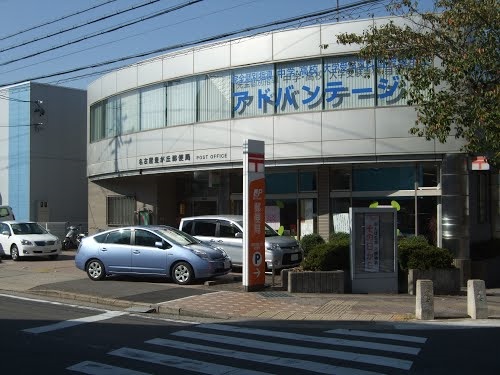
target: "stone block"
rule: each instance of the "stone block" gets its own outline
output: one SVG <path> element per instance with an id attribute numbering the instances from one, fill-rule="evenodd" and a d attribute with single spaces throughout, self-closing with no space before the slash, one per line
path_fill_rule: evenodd
<path id="1" fill-rule="evenodd" d="M 435 295 L 460 294 L 460 269 L 456 268 L 452 268 L 450 269 L 436 269 L 422 270 L 410 269 L 408 272 L 408 294 L 415 295 L 417 280 L 431 280 L 433 283 L 433 287 Z"/>
<path id="2" fill-rule="evenodd" d="M 473 319 L 488 319 L 488 311 L 486 293 L 485 282 L 482 280 L 468 280 L 467 285 L 467 307 L 468 315 Z"/>
<path id="3" fill-rule="evenodd" d="M 416 280 L 416 311 L 415 313 L 416 319 L 425 320 L 434 320 L 434 299 L 433 282 L 430 280 Z"/>
<path id="4" fill-rule="evenodd" d="M 287 276 L 288 279 L 286 283 L 288 292 L 293 293 L 344 293 L 344 271 L 289 271 L 287 272 L 282 272 L 282 277 Z M 283 280 L 282 284 L 286 284 Z"/>

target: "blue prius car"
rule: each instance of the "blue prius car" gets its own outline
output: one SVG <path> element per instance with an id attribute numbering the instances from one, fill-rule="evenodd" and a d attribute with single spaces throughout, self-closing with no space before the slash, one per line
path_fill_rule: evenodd
<path id="1" fill-rule="evenodd" d="M 191 283 L 194 279 L 204 279 L 228 273 L 231 269 L 231 260 L 223 249 L 211 246 L 196 239 L 188 234 L 170 226 L 130 226 L 105 231 L 82 239 L 75 257 L 76 267 L 87 272 L 88 277 L 92 280 L 102 280 L 108 275 L 127 275 L 160 276 L 170 277 L 178 284 L 182 285 Z"/>

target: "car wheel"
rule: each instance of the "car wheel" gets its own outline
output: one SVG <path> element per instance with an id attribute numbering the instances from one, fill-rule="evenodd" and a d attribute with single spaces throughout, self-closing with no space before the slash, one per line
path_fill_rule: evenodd
<path id="1" fill-rule="evenodd" d="M 11 256 L 12 260 L 16 261 L 20 260 L 19 253 L 18 249 L 16 245 L 13 245 L 11 249 Z"/>
<path id="2" fill-rule="evenodd" d="M 174 265 L 172 272 L 172 279 L 173 279 L 175 283 L 182 285 L 190 284 L 194 278 L 194 272 L 191 266 L 191 265 L 186 262 L 179 262 Z"/>
<path id="3" fill-rule="evenodd" d="M 93 259 L 87 263 L 86 270 L 88 276 L 91 280 L 96 281 L 104 279 L 105 275 L 105 270 L 104 266 L 101 261 L 97 260 L 98 259 Z"/>
<path id="4" fill-rule="evenodd" d="M 50 260 L 54 260 L 58 258 L 58 254 L 54 255 L 50 255 L 49 258 Z"/>

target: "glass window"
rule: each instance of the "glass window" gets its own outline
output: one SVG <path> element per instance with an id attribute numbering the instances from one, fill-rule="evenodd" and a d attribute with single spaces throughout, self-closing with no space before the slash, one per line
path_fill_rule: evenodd
<path id="1" fill-rule="evenodd" d="M 120 99 L 120 103 L 121 111 L 120 110 L 121 132 L 118 134 L 126 134 L 139 131 L 139 97 L 138 92 L 132 92 L 122 95 Z"/>
<path id="2" fill-rule="evenodd" d="M 351 233 L 351 226 L 349 213 L 349 209 L 351 205 L 351 200 L 347 197 L 343 198 L 335 198 L 331 200 L 332 210 L 332 226 L 331 231 L 334 233 Z"/>
<path id="3" fill-rule="evenodd" d="M 337 168 L 331 168 L 330 177 L 330 190 L 351 190 L 351 167 L 343 167 Z"/>
<path id="4" fill-rule="evenodd" d="M 317 189 L 316 176 L 316 172 L 314 171 L 308 171 L 306 172 L 299 172 L 299 191 L 303 192 L 316 191 Z"/>
<path id="5" fill-rule="evenodd" d="M 291 173 L 278 173 L 266 174 L 265 176 L 266 194 L 276 194 L 297 193 L 297 173 L 293 172 Z"/>
<path id="6" fill-rule="evenodd" d="M 158 242 L 162 242 L 161 238 L 154 234 L 148 231 L 144 230 L 135 230 L 135 246 L 155 247 L 155 243 Z"/>
<path id="7" fill-rule="evenodd" d="M 357 108 L 370 107 L 375 106 L 375 90 L 374 86 L 375 76 L 375 66 L 373 60 L 364 60 L 355 56 L 342 56 L 338 57 L 324 58 L 325 104 L 325 109 L 336 109 Z"/>
<path id="8" fill-rule="evenodd" d="M 197 95 L 196 90 L 197 89 L 196 85 L 197 77 L 190 77 L 188 78 L 167 82 L 167 126 L 196 123 L 196 99 Z"/>
<path id="9" fill-rule="evenodd" d="M 114 98 L 110 98 L 106 100 L 105 105 L 105 137 L 112 137 L 120 133 L 118 129 L 119 125 L 119 98 L 115 97 Z"/>
<path id="10" fill-rule="evenodd" d="M 422 163 L 418 165 L 418 187 L 437 187 L 439 184 L 439 165 L 434 163 Z"/>
<path id="11" fill-rule="evenodd" d="M 353 191 L 372 191 L 407 190 L 414 190 L 415 186 L 415 166 L 403 166 L 401 167 L 373 168 L 361 168 L 353 169 Z"/>
<path id="12" fill-rule="evenodd" d="M 166 87 L 162 85 L 142 89 L 140 93 L 140 122 L 141 130 L 155 129 L 165 126 L 166 102 Z"/>
<path id="13" fill-rule="evenodd" d="M 199 103 L 198 108 L 199 114 L 198 121 L 202 122 L 226 119 L 231 118 L 231 72 L 227 71 L 208 74 L 200 77 L 199 82 Z"/>
<path id="14" fill-rule="evenodd" d="M 278 113 L 290 113 L 322 110 L 323 89 L 322 68 L 321 60 L 312 60 L 281 64 L 276 65 L 276 73 L 277 89 L 275 103 Z"/>
<path id="15" fill-rule="evenodd" d="M 136 202 L 134 197 L 118 196 L 108 196 L 107 199 L 107 224 L 111 226 L 122 225 L 134 225 L 134 215 L 136 208 Z"/>
<path id="16" fill-rule="evenodd" d="M 232 74 L 233 92 L 233 112 L 235 118 L 268 115 L 274 114 L 275 95 L 274 84 L 274 68 L 272 64 L 234 70 Z"/>
<path id="17" fill-rule="evenodd" d="M 388 60 L 377 60 L 377 106 L 400 105 L 406 105 L 406 101 L 403 96 L 407 82 L 405 82 L 402 76 L 398 71 L 398 67 L 413 66 L 415 62 L 414 60 L 404 60 L 392 59 Z"/>
<path id="18" fill-rule="evenodd" d="M 283 199 L 275 200 L 267 199 L 265 211 L 266 219 L 266 223 L 273 229 L 277 231 L 281 235 L 297 236 L 297 225 L 298 221 L 297 217 L 298 213 L 297 208 L 297 199 Z"/>
<path id="19" fill-rule="evenodd" d="M 478 223 L 481 224 L 487 223 L 489 220 L 489 205 L 488 207 L 490 201 L 489 196 L 489 176 L 484 173 L 479 173 L 477 176 L 477 211 L 478 209 L 477 215 Z"/>
<path id="20" fill-rule="evenodd" d="M 235 234 L 241 232 L 239 228 L 227 221 L 220 221 L 219 228 L 219 237 L 231 238 L 235 238 Z"/>
<path id="21" fill-rule="evenodd" d="M 105 130 L 103 114 L 104 113 L 103 108 L 103 102 L 91 106 L 90 111 L 90 142 L 97 141 L 105 137 Z"/>
<path id="22" fill-rule="evenodd" d="M 108 234 L 106 238 L 105 243 L 117 244 L 130 245 L 131 231 L 132 230 L 125 229 L 123 230 L 119 230 L 113 231 Z"/>
<path id="23" fill-rule="evenodd" d="M 201 236 L 206 236 L 215 237 L 217 224 L 216 221 L 210 220 L 197 220 L 194 225 L 195 229 L 194 231 L 195 231 L 194 235 Z"/>

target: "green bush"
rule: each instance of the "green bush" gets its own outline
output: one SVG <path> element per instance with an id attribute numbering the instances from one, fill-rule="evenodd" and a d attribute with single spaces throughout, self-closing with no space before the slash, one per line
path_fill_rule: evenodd
<path id="1" fill-rule="evenodd" d="M 454 268 L 453 263 L 453 256 L 449 250 L 430 245 L 425 237 L 421 236 L 412 236 L 408 237 L 402 237 L 398 238 L 398 259 L 400 267 L 403 270 L 414 269 L 425 270 L 433 268 L 437 269 L 450 268 Z"/>
<path id="2" fill-rule="evenodd" d="M 316 233 L 311 233 L 313 234 L 308 234 L 302 237 L 300 241 L 301 247 L 302 247 L 304 251 L 304 255 L 307 256 L 307 255 L 312 248 L 320 244 L 324 244 L 326 242 L 325 241 L 320 235 Z"/>
<path id="3" fill-rule="evenodd" d="M 423 270 L 432 269 L 441 269 L 454 268 L 453 263 L 453 256 L 449 250 L 432 246 L 427 247 L 427 248 L 412 252 L 408 261 L 408 268 L 413 269 Z"/>
<path id="4" fill-rule="evenodd" d="M 326 243 L 316 245 L 308 251 L 308 255 L 304 259 L 302 263 L 302 267 L 304 270 L 319 271 L 344 270 L 349 268 L 349 235 L 338 236 Z"/>
<path id="5" fill-rule="evenodd" d="M 350 234 L 346 233 L 331 233 L 329 238 L 329 242 L 340 242 L 345 243 L 346 241 L 349 245 L 350 241 Z"/>

